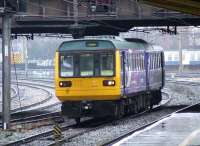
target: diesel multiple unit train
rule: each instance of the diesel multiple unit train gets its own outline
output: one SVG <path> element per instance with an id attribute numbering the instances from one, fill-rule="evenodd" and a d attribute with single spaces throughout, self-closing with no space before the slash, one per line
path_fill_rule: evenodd
<path id="1" fill-rule="evenodd" d="M 62 113 L 70 118 L 74 118 L 79 123 L 81 117 L 92 117 L 109 116 L 120 117 L 125 114 L 130 113 L 135 113 L 150 108 L 154 105 L 159 104 L 162 98 L 161 91 L 164 85 L 165 70 L 164 69 L 164 55 L 163 50 L 154 49 L 152 45 L 141 39 L 97 39 L 81 39 L 77 40 L 67 41 L 62 43 L 56 52 L 55 63 L 55 83 L 56 95 L 62 103 Z"/>

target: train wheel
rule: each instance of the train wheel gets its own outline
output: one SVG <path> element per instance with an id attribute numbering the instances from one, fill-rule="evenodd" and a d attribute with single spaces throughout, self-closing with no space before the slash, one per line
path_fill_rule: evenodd
<path id="1" fill-rule="evenodd" d="M 116 119 L 119 119 L 123 117 L 125 111 L 124 106 L 123 104 L 117 104 L 116 106 L 116 110 L 115 115 Z"/>
<path id="2" fill-rule="evenodd" d="M 76 118 L 75 117 L 75 121 L 78 126 L 80 123 L 80 117 Z"/>
<path id="3" fill-rule="evenodd" d="M 150 112 L 153 108 L 153 104 L 151 102 L 150 107 Z"/>
<path id="4" fill-rule="evenodd" d="M 139 109 L 137 104 L 135 104 L 134 107 L 134 113 L 138 113 L 138 109 Z"/>

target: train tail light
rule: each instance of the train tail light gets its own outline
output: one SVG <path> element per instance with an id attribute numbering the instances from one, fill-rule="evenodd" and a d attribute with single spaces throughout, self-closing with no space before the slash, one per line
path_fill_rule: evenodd
<path id="1" fill-rule="evenodd" d="M 103 86 L 115 86 L 115 81 L 113 80 L 104 80 L 103 82 Z"/>
<path id="2" fill-rule="evenodd" d="M 59 84 L 60 87 L 71 87 L 72 86 L 72 82 L 70 81 L 60 81 Z"/>

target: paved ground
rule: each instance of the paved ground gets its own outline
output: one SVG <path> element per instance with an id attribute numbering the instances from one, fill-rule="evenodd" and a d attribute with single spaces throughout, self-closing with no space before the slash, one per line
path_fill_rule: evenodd
<path id="1" fill-rule="evenodd" d="M 113 146 L 166 146 L 200 146 L 200 113 L 178 113 L 180 114 L 175 114 L 170 117 L 163 120 L 154 124 L 154 125 L 136 133 L 135 133 L 128 137 L 122 140 Z"/>

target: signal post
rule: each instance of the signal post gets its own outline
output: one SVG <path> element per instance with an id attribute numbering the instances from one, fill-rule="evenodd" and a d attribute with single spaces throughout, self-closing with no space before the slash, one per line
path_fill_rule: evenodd
<path id="1" fill-rule="evenodd" d="M 11 72 L 10 65 L 10 61 L 11 57 L 10 56 L 11 52 L 10 47 L 11 29 L 11 18 L 10 14 L 7 14 L 5 13 L 2 18 L 3 19 L 2 34 L 2 53 L 3 57 L 2 72 L 2 96 L 3 100 L 2 104 L 3 124 L 3 129 L 9 129 L 10 125 L 10 85 L 11 81 L 10 72 Z"/>
<path id="2" fill-rule="evenodd" d="M 3 129 L 6 130 L 10 128 L 10 107 L 11 103 L 10 96 L 11 78 L 11 64 L 10 66 L 11 58 L 11 51 L 10 47 L 11 33 L 11 25 L 12 15 L 14 11 L 11 7 L 6 7 L 9 6 L 9 0 L 8 1 L 4 0 L 5 1 L 1 1 L 0 6 L 0 15 L 2 18 L 2 54 L 3 58 L 2 67 L 2 105 L 2 119 Z"/>

